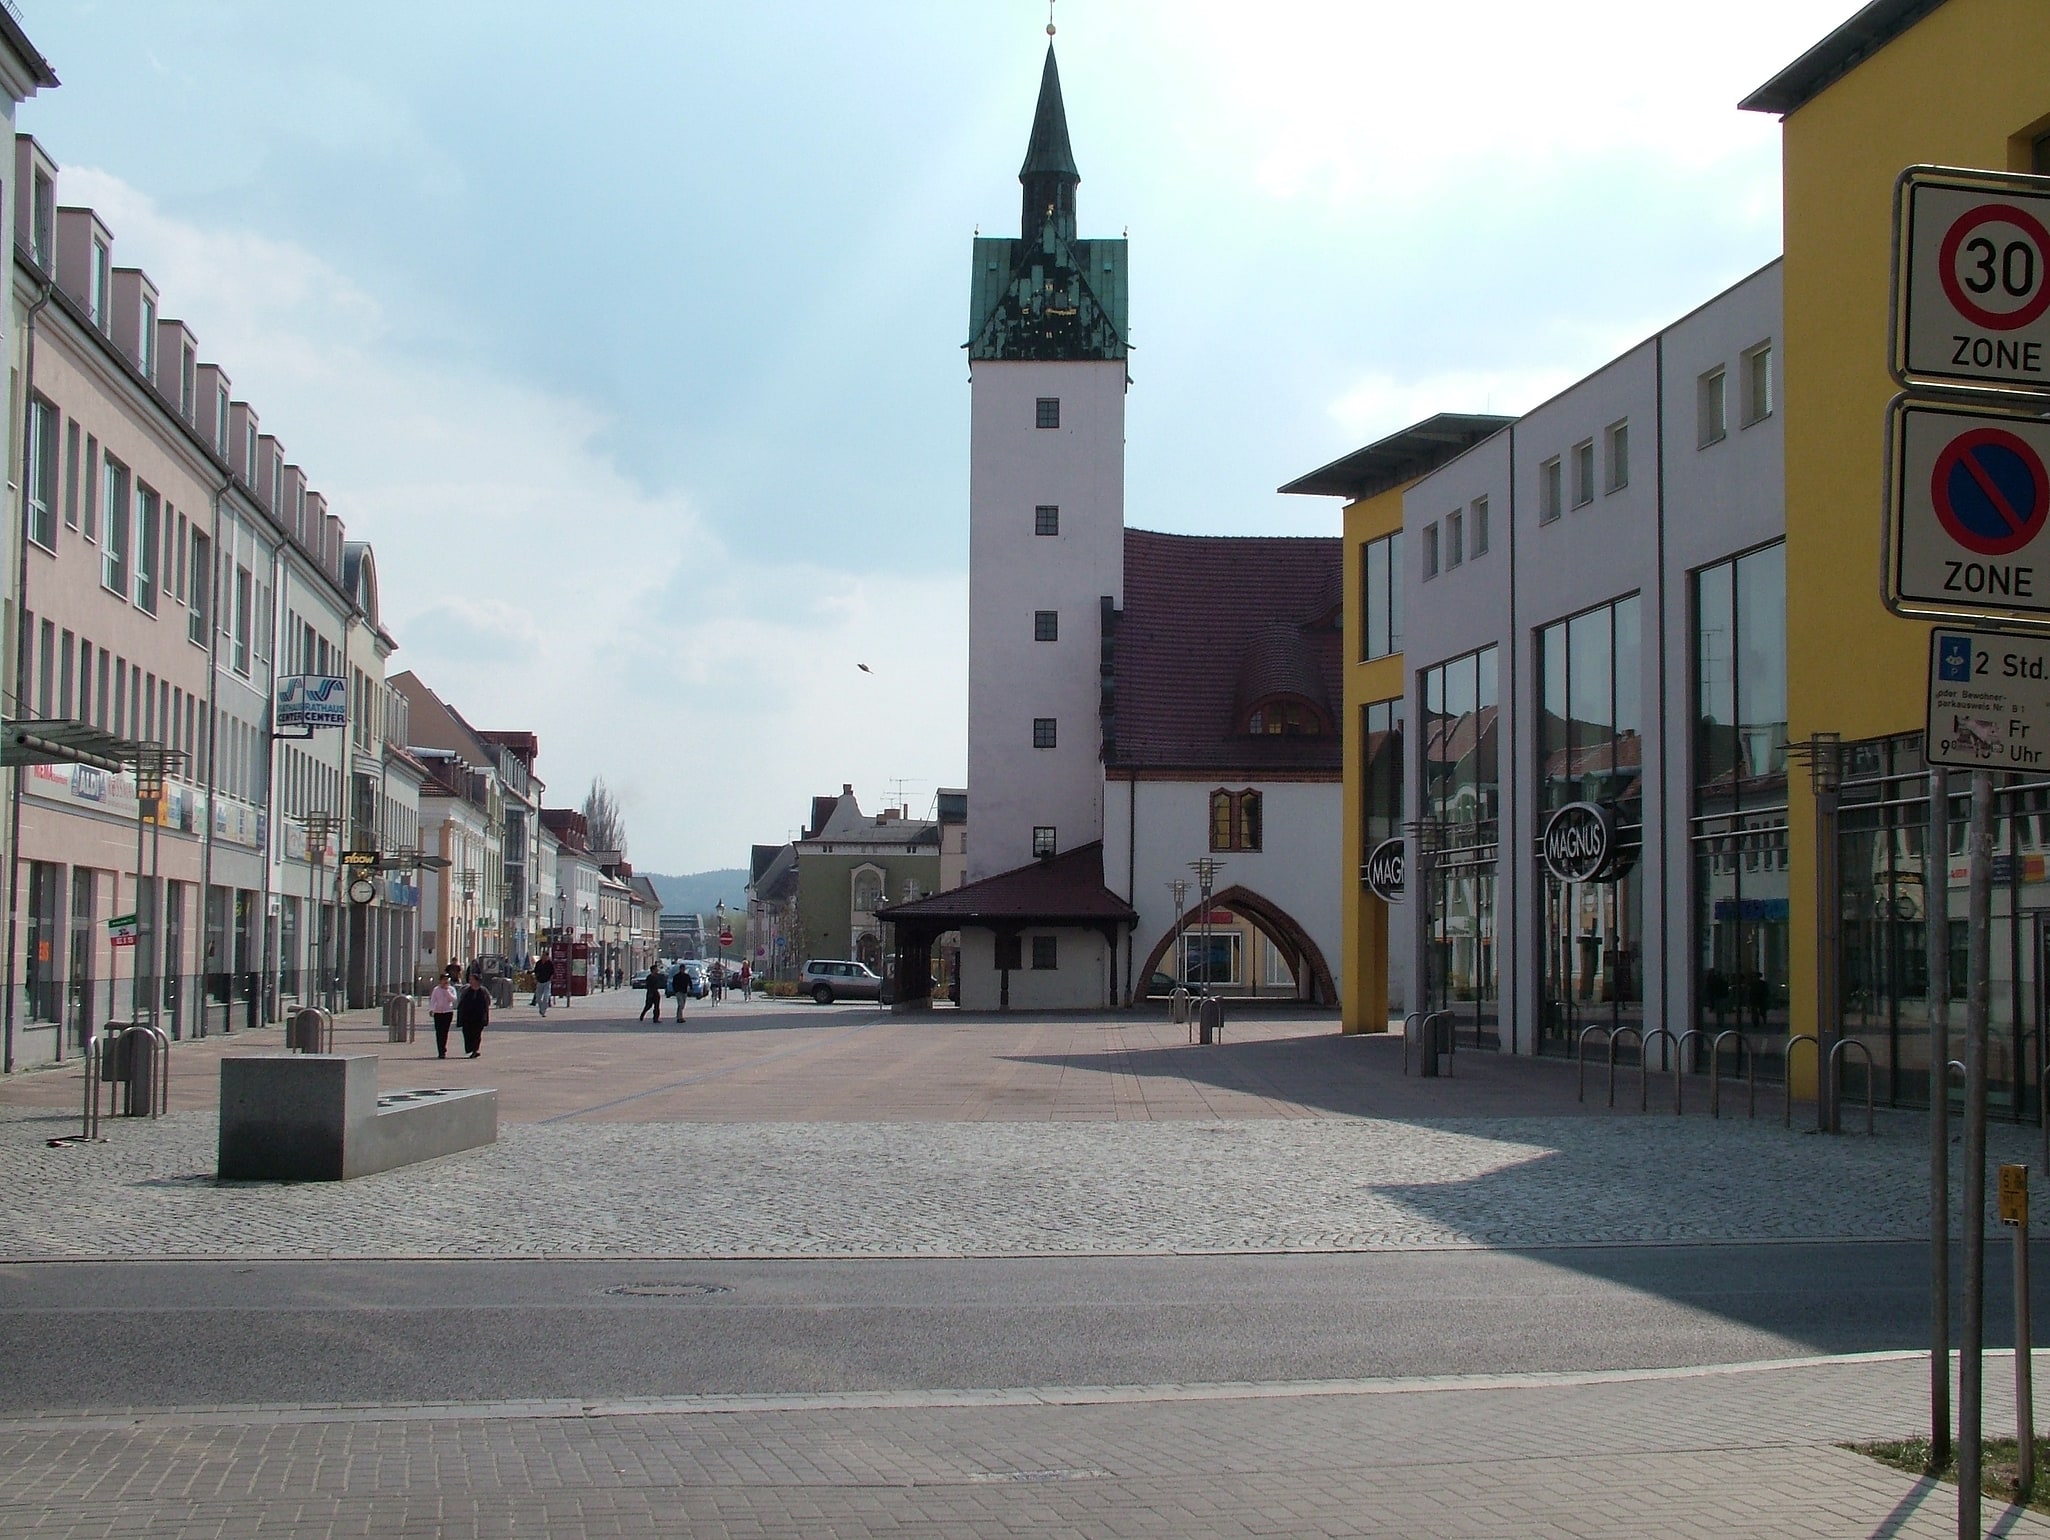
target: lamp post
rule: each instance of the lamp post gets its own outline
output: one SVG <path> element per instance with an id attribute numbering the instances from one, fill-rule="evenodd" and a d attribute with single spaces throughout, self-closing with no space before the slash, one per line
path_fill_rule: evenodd
<path id="1" fill-rule="evenodd" d="M 466 866 L 460 870 L 460 881 L 463 898 L 463 931 L 462 954 L 456 961 L 465 971 L 470 960 L 475 954 L 475 931 L 474 902 L 477 891 L 479 874 L 475 868 Z"/>
<path id="2" fill-rule="evenodd" d="M 319 871 L 323 865 L 327 841 L 339 820 L 331 811 L 319 810 L 302 815 L 309 865 L 309 930 L 308 939 L 314 975 L 314 991 L 324 997 L 326 989 L 326 919 L 321 901 L 322 879 Z"/>
<path id="3" fill-rule="evenodd" d="M 1187 892 L 1190 884 L 1187 879 L 1174 879 L 1168 883 L 1171 893 L 1174 909 L 1174 925 L 1171 933 L 1178 956 L 1174 959 L 1177 984 L 1186 984 L 1187 962 L 1186 946 L 1182 934 Z"/>
<path id="4" fill-rule="evenodd" d="M 1202 907 L 1201 919 L 1205 978 L 1206 986 L 1214 984 L 1214 959 L 1212 953 L 1211 900 L 1215 876 L 1227 864 L 1207 856 L 1186 864 L 1196 874 L 1199 887 L 1199 900 Z"/>
<path id="5" fill-rule="evenodd" d="M 137 856 L 136 861 L 137 917 L 141 934 L 133 966 L 132 1011 L 139 1016 L 145 979 L 150 983 L 148 1008 L 151 1026 L 157 1025 L 162 989 L 155 983 L 159 975 L 160 940 L 159 897 L 161 810 L 167 773 L 183 763 L 185 754 L 156 742 L 138 746 L 133 762 L 137 801 Z M 151 830 L 149 904 L 142 904 L 143 829 L 146 821 Z M 146 945 L 149 967 L 144 967 Z"/>

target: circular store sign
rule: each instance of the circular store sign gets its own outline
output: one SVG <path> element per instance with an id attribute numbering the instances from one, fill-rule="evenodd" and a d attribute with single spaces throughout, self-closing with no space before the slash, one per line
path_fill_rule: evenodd
<path id="1" fill-rule="evenodd" d="M 1405 841 L 1399 837 L 1382 841 L 1369 854 L 1363 870 L 1363 880 L 1370 891 L 1385 903 L 1398 904 L 1404 901 L 1406 868 Z"/>
<path id="2" fill-rule="evenodd" d="M 1546 823 L 1542 840 L 1543 859 L 1549 873 L 1563 883 L 1614 881 L 1628 867 L 1630 853 L 1624 849 L 1615 812 L 1606 805 L 1580 801 L 1557 809 Z"/>

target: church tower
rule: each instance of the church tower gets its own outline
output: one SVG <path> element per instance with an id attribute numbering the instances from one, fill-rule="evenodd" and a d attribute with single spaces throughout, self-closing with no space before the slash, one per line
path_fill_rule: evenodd
<path id="1" fill-rule="evenodd" d="M 1103 735 L 1111 719 L 1111 683 L 1104 673 L 1104 627 L 1123 599 L 1123 500 L 1128 288 L 1125 239 L 1078 240 L 1076 192 L 1080 179 L 1070 144 L 1055 56 L 1050 43 L 1024 164 L 1020 236 L 975 240 L 968 350 L 971 370 L 969 768 L 968 880 L 975 881 L 1103 838 Z"/>

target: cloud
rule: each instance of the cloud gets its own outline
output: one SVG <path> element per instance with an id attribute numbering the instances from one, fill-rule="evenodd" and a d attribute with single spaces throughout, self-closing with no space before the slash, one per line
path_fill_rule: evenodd
<path id="1" fill-rule="evenodd" d="M 648 869 L 679 871 L 735 863 L 751 841 L 778 842 L 803 815 L 811 795 L 852 780 L 872 804 L 884 801 L 887 779 L 958 783 L 965 765 L 966 578 L 948 574 L 864 575 L 831 570 L 745 530 L 729 538 L 684 487 L 640 485 L 601 447 L 617 425 L 575 396 L 415 349 L 374 298 L 314 252 L 288 240 L 179 219 L 115 176 L 85 167 L 63 173 L 63 200 L 95 206 L 115 233 L 118 260 L 148 268 L 168 314 L 182 316 L 341 518 L 377 550 L 384 622 L 402 644 L 391 668 L 412 668 L 479 726 L 536 731 L 551 803 L 572 806 L 600 773 L 622 798 L 635 860 Z"/>

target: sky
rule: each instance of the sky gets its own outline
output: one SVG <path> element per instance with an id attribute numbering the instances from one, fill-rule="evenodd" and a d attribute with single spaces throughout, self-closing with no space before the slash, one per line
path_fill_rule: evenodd
<path id="1" fill-rule="evenodd" d="M 576 805 L 599 774 L 622 801 L 636 865 L 669 873 L 729 866 L 798 832 L 812 797 L 851 782 L 869 809 L 902 800 L 917 814 L 965 777 L 969 240 L 1017 231 L 1021 163 L 1046 46 L 1047 0 L 527 4 L 514 0 L 288 5 L 242 0 L 19 0 L 28 32 L 63 81 L 18 116 L 60 164 L 60 202 L 95 206 L 114 233 L 116 263 L 141 268 L 377 561 L 394 669 L 411 668 L 480 727 L 536 731 L 550 805 Z M 1778 123 L 1734 105 L 1856 9 L 1858 0 L 1722 0 L 1712 8 L 1638 0 L 1471 0 L 1455 7 L 1402 0 L 1054 0 L 1083 234 L 1132 239 L 1127 522 L 1180 533 L 1337 534 L 1336 501 L 1276 496 L 1276 486 L 1434 411 L 1524 411 L 1779 254 Z"/>

